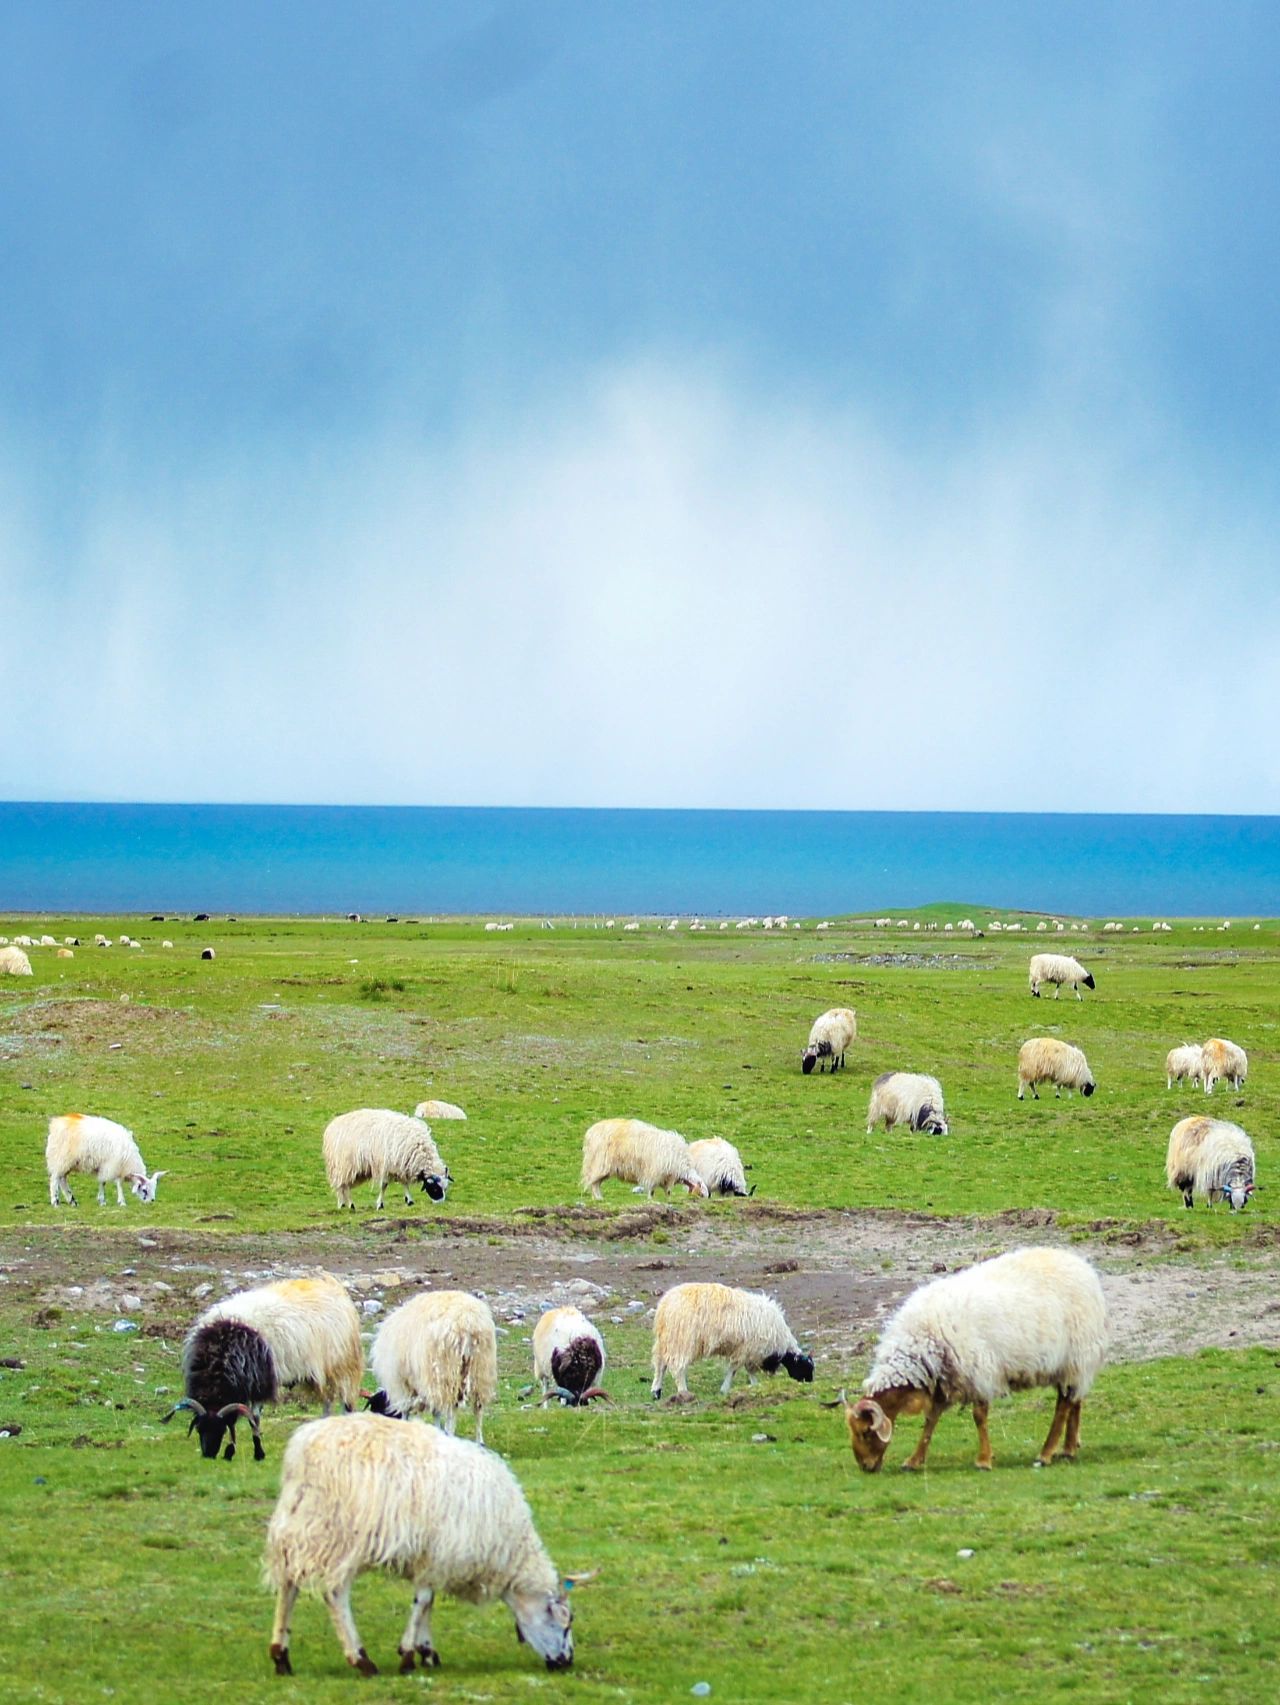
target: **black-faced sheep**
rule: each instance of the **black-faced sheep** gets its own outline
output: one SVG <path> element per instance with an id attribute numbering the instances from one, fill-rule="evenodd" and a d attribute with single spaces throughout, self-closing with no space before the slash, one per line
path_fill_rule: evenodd
<path id="1" fill-rule="evenodd" d="M 878 1122 L 883 1118 L 886 1131 L 897 1125 L 904 1125 L 915 1131 L 938 1135 L 949 1135 L 940 1082 L 936 1078 L 923 1074 L 893 1072 L 883 1074 L 874 1081 L 867 1114 L 867 1133 L 871 1133 Z"/>
<path id="2" fill-rule="evenodd" d="M 497 1347 L 495 1322 L 485 1301 L 463 1291 L 431 1291 L 413 1298 L 393 1311 L 378 1330 L 371 1353 L 371 1369 L 380 1389 L 370 1406 L 377 1412 L 404 1418 L 427 1410 L 447 1434 L 454 1432 L 456 1410 L 466 1404 L 474 1411 L 477 1443 L 483 1443 L 483 1413 L 497 1397 Z"/>
<path id="3" fill-rule="evenodd" d="M 339 1208 L 354 1209 L 353 1186 L 371 1179 L 377 1186 L 376 1208 L 383 1209 L 386 1183 L 394 1180 L 402 1185 L 406 1205 L 413 1205 L 408 1183 L 418 1181 L 431 1201 L 444 1201 L 452 1180 L 427 1125 L 420 1119 L 386 1109 L 359 1109 L 333 1118 L 323 1134 L 323 1152 L 329 1185 L 335 1191 Z"/>
<path id="4" fill-rule="evenodd" d="M 723 1138 L 707 1138 L 688 1144 L 690 1156 L 696 1169 L 712 1195 L 746 1197 L 754 1194 L 754 1186 L 748 1189 L 745 1178 L 745 1166 L 736 1147 Z"/>
<path id="5" fill-rule="evenodd" d="M 1093 991 L 1096 985 L 1093 975 L 1088 971 L 1073 957 L 1048 953 L 1042 953 L 1032 956 L 1029 969 L 1029 981 L 1031 994 L 1038 999 L 1042 984 L 1052 984 L 1055 988 L 1055 999 L 1060 995 L 1060 987 L 1065 984 L 1072 987 L 1077 1000 L 1081 1000 L 1080 989 L 1081 985 Z"/>
<path id="6" fill-rule="evenodd" d="M 802 1070 L 806 1075 L 812 1073 L 816 1065 L 820 1072 L 828 1068 L 833 1072 L 844 1066 L 846 1051 L 856 1038 L 857 1032 L 855 1010 L 846 1008 L 834 1008 L 820 1015 L 812 1025 L 807 1046 L 802 1056 Z"/>
<path id="7" fill-rule="evenodd" d="M 349 1410 L 359 1401 L 364 1364 L 358 1313 L 345 1287 L 330 1274 L 320 1273 L 310 1277 L 278 1281 L 236 1293 L 211 1306 L 198 1319 L 192 1333 L 217 1320 L 234 1320 L 253 1328 L 264 1338 L 272 1353 L 279 1385 L 307 1392 L 328 1409 L 336 1403 Z"/>
<path id="8" fill-rule="evenodd" d="M 693 1196 L 708 1197 L 708 1188 L 690 1156 L 689 1146 L 681 1135 L 630 1117 L 601 1120 L 589 1127 L 584 1137 L 581 1188 L 598 1200 L 602 1199 L 601 1183 L 612 1177 L 641 1187 L 651 1198 L 656 1189 L 663 1189 L 669 1196 L 671 1189 L 682 1184 Z"/>
<path id="9" fill-rule="evenodd" d="M 543 1313 L 535 1327 L 532 1339 L 534 1374 L 541 1384 L 544 1398 L 554 1394 L 571 1406 L 586 1404 L 592 1399 L 607 1397 L 598 1382 L 605 1364 L 605 1348 L 602 1335 L 594 1323 L 574 1306 L 551 1308 Z"/>
<path id="10" fill-rule="evenodd" d="M 194 1329 L 184 1345 L 182 1367 L 186 1395 L 162 1418 L 166 1423 L 183 1408 L 193 1412 L 187 1435 L 196 1430 L 204 1458 L 215 1459 L 225 1433 L 230 1432 L 224 1455 L 227 1461 L 235 1456 L 235 1426 L 238 1418 L 247 1418 L 253 1431 L 254 1460 L 265 1460 L 260 1434 L 261 1406 L 278 1400 L 278 1384 L 272 1351 L 260 1333 L 237 1319 L 220 1319 Z"/>
<path id="11" fill-rule="evenodd" d="M 783 1368 L 794 1381 L 811 1383 L 815 1364 L 794 1337 L 776 1300 L 764 1294 L 714 1283 L 684 1283 L 669 1289 L 661 1298 L 655 1311 L 652 1397 L 659 1399 L 667 1370 L 675 1376 L 678 1396 L 688 1397 L 687 1370 L 698 1360 L 722 1355 L 728 1363 L 720 1394 L 728 1395 L 735 1372 L 744 1369 L 753 1384 L 755 1370 L 773 1373 Z"/>
<path id="12" fill-rule="evenodd" d="M 1018 1099 L 1023 1099 L 1025 1089 L 1030 1088 L 1034 1099 L 1038 1099 L 1037 1085 L 1047 1082 L 1054 1083 L 1056 1097 L 1064 1087 L 1068 1092 L 1078 1089 L 1086 1098 L 1093 1095 L 1096 1085 L 1084 1054 L 1079 1048 L 1054 1038 L 1033 1038 L 1023 1044 L 1018 1055 Z"/>

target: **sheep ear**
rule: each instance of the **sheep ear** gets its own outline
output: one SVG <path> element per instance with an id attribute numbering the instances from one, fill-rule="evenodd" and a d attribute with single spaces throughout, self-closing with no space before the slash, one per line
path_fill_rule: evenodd
<path id="1" fill-rule="evenodd" d="M 852 1413 L 859 1420 L 884 1443 L 888 1443 L 892 1436 L 893 1424 L 878 1403 L 870 1399 L 862 1399 L 853 1408 Z"/>

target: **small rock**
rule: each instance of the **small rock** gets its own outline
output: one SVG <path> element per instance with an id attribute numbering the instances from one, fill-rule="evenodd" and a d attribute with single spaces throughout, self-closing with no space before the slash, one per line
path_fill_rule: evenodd
<path id="1" fill-rule="evenodd" d="M 973 1548 L 962 1548 L 957 1551 L 957 1557 L 966 1560 L 971 1558 L 976 1554 Z"/>
<path id="2" fill-rule="evenodd" d="M 367 1299 L 362 1304 L 362 1311 L 364 1315 L 369 1316 L 375 1315 L 383 1311 L 383 1304 L 379 1301 L 375 1299 Z"/>
<path id="3" fill-rule="evenodd" d="M 130 1293 L 124 1293 L 121 1297 L 121 1306 L 130 1311 L 136 1311 L 142 1308 L 142 1298 L 136 1294 Z"/>
<path id="4" fill-rule="evenodd" d="M 202 1298 L 210 1293 L 213 1289 L 213 1285 L 209 1282 L 205 1282 L 193 1288 L 191 1292 L 192 1297 L 197 1299 Z"/>
<path id="5" fill-rule="evenodd" d="M 931 1272 L 937 1274 L 945 1273 L 947 1270 L 947 1264 L 942 1261 L 935 1261 L 930 1268 Z"/>
<path id="6" fill-rule="evenodd" d="M 137 1331 L 138 1327 L 137 1323 L 129 1319 L 121 1318 L 113 1322 L 112 1331 L 116 1333 L 128 1333 Z"/>
<path id="7" fill-rule="evenodd" d="M 705 1697 L 711 1694 L 712 1689 L 710 1684 L 704 1681 L 700 1681 L 691 1687 L 691 1694 L 696 1697 Z"/>

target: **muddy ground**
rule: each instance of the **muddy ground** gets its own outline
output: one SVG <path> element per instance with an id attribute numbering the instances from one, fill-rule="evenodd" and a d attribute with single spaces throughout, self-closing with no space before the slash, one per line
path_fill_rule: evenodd
<path id="1" fill-rule="evenodd" d="M 0 1306 L 13 1322 L 48 1326 L 76 1311 L 91 1312 L 99 1323 L 127 1318 L 148 1336 L 179 1339 L 198 1310 L 234 1288 L 323 1266 L 347 1281 L 371 1325 L 424 1283 L 486 1294 L 500 1325 L 518 1331 L 546 1306 L 571 1300 L 603 1322 L 646 1321 L 659 1294 L 684 1279 L 716 1280 L 768 1290 L 779 1298 L 797 1334 L 836 1377 L 871 1346 L 884 1316 L 907 1292 L 933 1275 L 1030 1241 L 1067 1244 L 1094 1259 L 1102 1272 L 1113 1321 L 1115 1360 L 1137 1360 L 1209 1347 L 1280 1346 L 1280 1244 L 1270 1227 L 1253 1227 L 1229 1254 L 1177 1255 L 1177 1225 L 1122 1226 L 1106 1221 L 1068 1235 L 1045 1210 L 954 1221 L 892 1212 L 802 1212 L 755 1205 L 694 1220 L 677 1209 L 644 1204 L 622 1214 L 585 1207 L 528 1211 L 513 1222 L 414 1217 L 373 1219 L 352 1230 L 249 1236 L 94 1224 L 93 1209 L 54 1228 L 0 1231 Z"/>

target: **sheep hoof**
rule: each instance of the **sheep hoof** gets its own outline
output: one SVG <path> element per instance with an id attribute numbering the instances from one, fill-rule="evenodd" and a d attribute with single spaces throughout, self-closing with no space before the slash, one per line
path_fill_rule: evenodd
<path id="1" fill-rule="evenodd" d="M 975 1467 L 980 1470 L 988 1472 L 992 1470 L 993 1465 L 991 1461 L 982 1461 L 980 1460 L 975 1463 Z"/>
<path id="2" fill-rule="evenodd" d="M 287 1648 L 273 1643 L 270 1647 L 270 1655 L 274 1665 L 275 1673 L 282 1676 L 291 1676 L 293 1672 Z"/>
<path id="3" fill-rule="evenodd" d="M 668 1399 L 668 1403 L 672 1405 L 693 1404 L 696 1400 L 695 1396 L 690 1392 L 677 1392 Z"/>
<path id="4" fill-rule="evenodd" d="M 399 1674 L 411 1674 L 415 1668 L 416 1654 L 411 1648 L 408 1652 L 402 1651 L 400 1655 Z"/>
<path id="5" fill-rule="evenodd" d="M 379 1674 L 377 1666 L 368 1656 L 366 1651 L 361 1648 L 356 1659 L 351 1661 L 354 1668 L 363 1676 L 373 1676 Z"/>
<path id="6" fill-rule="evenodd" d="M 421 1657 L 423 1667 L 440 1667 L 441 1661 L 439 1654 L 429 1643 L 418 1648 L 418 1652 Z"/>

